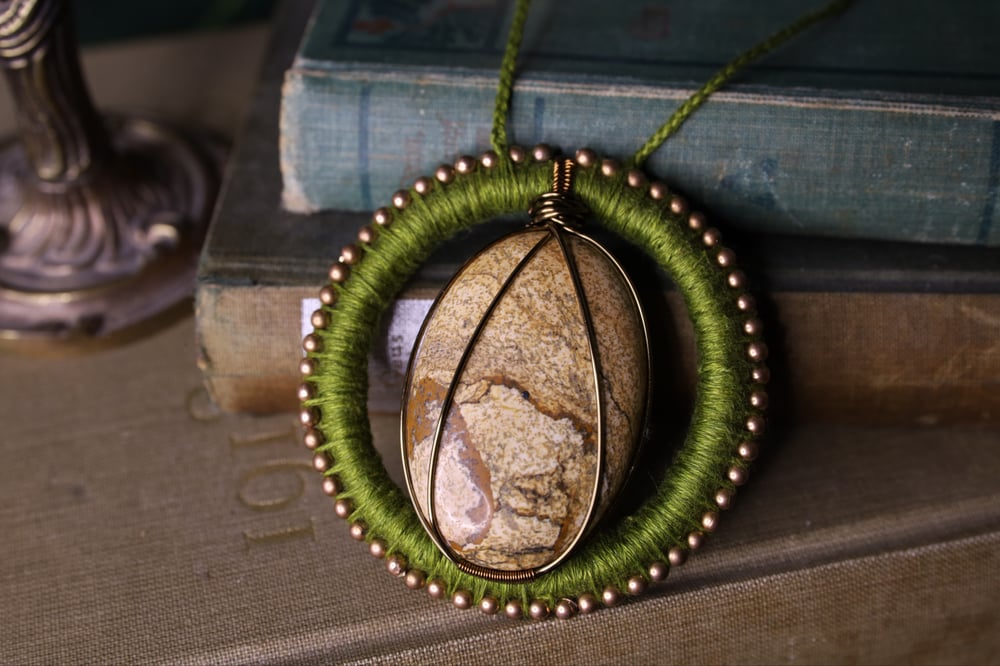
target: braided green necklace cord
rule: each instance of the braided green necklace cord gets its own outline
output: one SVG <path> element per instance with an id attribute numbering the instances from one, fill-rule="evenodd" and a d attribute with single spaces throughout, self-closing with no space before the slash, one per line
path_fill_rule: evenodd
<path id="1" fill-rule="evenodd" d="M 508 147 L 507 133 L 506 129 L 515 76 L 516 64 L 530 5 L 530 0 L 518 0 L 514 14 L 508 40 L 501 63 L 499 78 L 499 83 L 492 120 L 491 143 L 494 151 L 499 155 L 506 155 Z"/>
<path id="2" fill-rule="evenodd" d="M 732 252 L 719 244 L 719 234 L 661 183 L 651 183 L 635 169 L 716 90 L 742 67 L 821 19 L 843 10 L 850 2 L 839 0 L 783 29 L 729 64 L 686 101 L 623 168 L 607 159 L 601 165 L 590 151 L 579 151 L 573 190 L 601 225 L 644 250 L 668 273 L 683 295 L 694 326 L 699 360 L 696 400 L 685 441 L 655 493 L 630 516 L 598 530 L 560 566 L 527 583 L 495 582 L 461 572 L 439 551 L 425 531 L 406 494 L 392 482 L 373 445 L 367 410 L 367 360 L 373 346 L 378 322 L 408 280 L 439 245 L 459 231 L 502 215 L 521 213 L 551 184 L 552 162 L 541 146 L 531 153 L 508 145 L 506 129 L 516 60 L 530 1 L 518 0 L 503 61 L 491 135 L 493 150 L 478 161 L 465 157 L 393 196 L 393 208 L 380 208 L 359 235 L 358 252 L 344 254 L 330 271 L 331 282 L 319 292 L 324 306 L 311 317 L 316 330 L 305 339 L 301 420 L 306 428 L 305 443 L 315 450 L 314 466 L 324 474 L 323 490 L 335 500 L 335 513 L 350 521 L 352 537 L 367 541 L 372 554 L 386 559 L 388 569 L 414 588 L 426 586 L 433 596 L 449 596 L 459 608 L 478 604 L 486 613 L 505 607 L 509 615 L 545 616 L 553 609 L 560 618 L 601 604 L 614 605 L 621 593 L 637 593 L 685 559 L 717 525 L 719 508 L 727 508 L 735 488 L 746 480 L 746 465 L 756 454 L 755 438 L 763 428 L 762 410 L 766 405 L 766 351 L 743 274 L 734 268 Z"/>
<path id="3" fill-rule="evenodd" d="M 805 15 L 746 51 L 724 66 L 677 108 L 663 124 L 625 164 L 629 168 L 639 168 L 707 99 L 747 65 L 779 47 L 812 25 L 845 11 L 854 0 L 835 0 L 824 7 Z M 518 0 L 501 65 L 491 133 L 491 144 L 497 155 L 505 155 L 508 147 L 506 128 L 515 77 L 516 63 L 531 0 Z"/>

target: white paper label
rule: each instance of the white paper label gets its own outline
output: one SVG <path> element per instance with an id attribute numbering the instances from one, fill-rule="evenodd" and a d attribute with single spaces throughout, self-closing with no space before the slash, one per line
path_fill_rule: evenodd
<path id="1" fill-rule="evenodd" d="M 376 360 L 381 361 L 393 372 L 402 375 L 406 372 L 412 350 L 423 323 L 433 303 L 432 299 L 399 299 L 390 307 L 387 318 L 388 326 L 383 325 L 373 355 Z M 311 321 L 311 314 L 322 306 L 318 298 L 306 298 L 301 301 L 301 338 L 314 331 Z"/>

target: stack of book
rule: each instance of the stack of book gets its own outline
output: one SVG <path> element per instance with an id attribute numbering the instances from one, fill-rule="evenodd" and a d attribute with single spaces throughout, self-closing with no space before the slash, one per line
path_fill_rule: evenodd
<path id="1" fill-rule="evenodd" d="M 1000 304 L 1000 223 L 995 223 L 1000 175 L 1000 44 L 991 35 L 992 3 L 970 2 L 946 12 L 936 2 L 861 3 L 752 67 L 706 105 L 650 160 L 650 171 L 690 198 L 727 234 L 763 296 L 780 389 L 786 384 L 797 418 L 919 424 L 1000 420 L 1000 351 L 995 344 Z M 202 261 L 198 295 L 198 325 L 206 383 L 215 400 L 227 410 L 266 412 L 294 408 L 304 299 L 315 298 L 340 250 L 396 191 L 459 155 L 487 149 L 498 63 L 510 17 L 509 3 L 370 3 L 321 2 L 308 31 L 279 34 L 238 148 Z M 721 1 L 684 8 L 625 2 L 579 8 L 539 2 L 529 19 L 511 115 L 513 140 L 528 146 L 543 142 L 571 151 L 586 145 L 610 156 L 627 157 L 697 85 L 735 53 L 801 13 L 800 2 L 783 2 L 743 11 Z M 394 409 L 417 317 L 457 266 L 495 232 L 487 229 L 445 247 L 416 277 L 389 318 L 372 360 L 372 407 Z M 923 55 L 932 36 L 940 46 L 944 20 L 955 37 L 930 60 Z M 675 302 L 671 312 L 683 346 L 687 344 L 686 317 Z"/>
<path id="2" fill-rule="evenodd" d="M 1000 376 L 1000 71 L 1000 44 L 992 34 L 1000 13 L 994 2 L 888 1 L 858 5 L 749 68 L 701 109 L 648 163 L 649 171 L 692 200 L 723 229 L 755 282 L 772 352 L 775 454 L 763 462 L 762 484 L 781 455 L 797 460 L 781 491 L 752 496 L 733 516 L 766 525 L 808 497 L 809 509 L 780 528 L 782 548 L 802 537 L 809 547 L 789 559 L 749 537 L 711 556 L 761 594 L 754 614 L 772 614 L 763 627 L 783 647 L 754 652 L 759 658 L 792 661 L 805 640 L 812 659 L 911 660 L 961 654 L 980 661 L 996 643 L 1000 605 L 980 599 L 982 588 L 998 593 L 995 556 L 1000 513 L 975 471 L 1000 469 Z M 232 163 L 202 259 L 197 294 L 198 359 L 211 398 L 224 410 L 269 413 L 294 409 L 304 319 L 339 252 L 394 192 L 459 155 L 487 150 L 496 77 L 513 3 L 320 2 L 305 30 L 309 2 L 288 4 Z M 614 3 L 536 3 L 529 20 L 511 113 L 513 140 L 628 157 L 691 91 L 738 52 L 802 13 L 801 2 L 736 5 L 719 0 L 685 5 L 625 1 Z M 387 315 L 370 363 L 370 406 L 379 420 L 398 407 L 406 356 L 420 316 L 453 271 L 502 224 L 455 239 L 419 272 Z M 679 297 L 664 284 L 671 338 L 682 353 L 693 345 Z M 969 566 L 973 553 L 995 564 L 940 585 L 934 572 Z M 687 590 L 726 594 L 729 572 L 717 577 L 686 579 Z M 673 389 L 680 400 L 689 399 L 694 363 L 687 354 Z M 867 593 L 889 579 L 908 600 L 904 608 Z M 934 652 L 955 642 L 960 623 L 968 653 Z M 764 582 L 789 581 L 784 597 L 764 593 Z M 388 460 L 398 456 L 394 436 L 376 443 Z M 668 623 L 668 604 L 654 596 L 649 610 Z M 720 661 L 738 661 L 740 645 L 712 653 Z M 519 629 L 496 630 L 511 650 Z M 415 643 L 384 654 L 420 655 Z M 493 629 L 466 631 L 471 646 Z M 931 620 L 928 604 L 950 617 Z M 596 623 L 616 623 L 613 612 Z"/>

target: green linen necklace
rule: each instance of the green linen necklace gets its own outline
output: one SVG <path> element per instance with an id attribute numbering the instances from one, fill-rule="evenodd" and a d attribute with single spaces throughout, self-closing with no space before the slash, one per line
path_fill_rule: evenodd
<path id="1" fill-rule="evenodd" d="M 392 207 L 380 208 L 333 265 L 303 347 L 300 421 L 336 514 L 350 522 L 350 532 L 408 586 L 463 607 L 516 617 L 567 617 L 613 605 L 663 579 L 713 532 L 757 452 L 767 404 L 767 351 L 746 278 L 718 232 L 663 183 L 646 178 L 640 166 L 714 92 L 743 67 L 818 21 L 844 10 L 850 0 L 838 0 L 802 18 L 735 59 L 682 104 L 636 154 L 622 164 L 581 148 L 572 159 L 560 158 L 545 144 L 528 150 L 509 143 L 506 129 L 517 57 L 530 0 L 518 0 L 502 64 L 489 150 L 476 159 L 465 156 L 393 195 Z M 696 398 L 685 440 L 655 492 L 630 515 L 612 525 L 599 520 L 624 482 L 647 407 L 645 393 L 630 393 L 649 380 L 648 333 L 631 284 L 611 255 L 577 229 L 584 217 L 643 250 L 667 273 L 683 296 L 696 333 L 698 366 Z M 434 249 L 457 232 L 489 220 L 531 209 L 532 224 L 488 247 L 460 270 L 431 310 L 412 357 L 401 425 L 406 478 L 412 499 L 391 480 L 373 446 L 367 411 L 367 362 L 379 318 Z M 550 354 L 550 348 L 524 352 L 525 338 L 506 339 L 525 302 L 539 317 L 562 318 L 561 302 L 583 332 L 581 344 L 565 344 L 566 335 L 554 335 L 552 344 L 572 360 L 553 369 L 521 368 L 510 358 Z M 520 465 L 547 466 L 531 458 L 540 450 L 561 451 L 554 485 L 530 486 Z M 503 264 L 484 297 L 480 276 L 490 263 Z M 552 372 L 559 372 L 569 389 L 553 389 Z M 496 369 L 491 363 L 501 349 L 511 350 Z M 588 404 L 584 417 L 565 405 Z M 533 291 L 540 278 L 552 283 L 538 294 Z M 548 300 L 560 280 L 566 293 Z M 497 416 L 518 412 L 505 426 Z M 615 297 L 599 298 L 607 286 Z M 566 397 L 579 388 L 583 398 Z"/>

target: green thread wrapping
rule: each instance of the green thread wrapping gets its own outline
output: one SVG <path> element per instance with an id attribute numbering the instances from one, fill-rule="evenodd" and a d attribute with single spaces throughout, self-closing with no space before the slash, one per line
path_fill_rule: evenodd
<path id="1" fill-rule="evenodd" d="M 670 547 L 684 543 L 687 534 L 701 529 L 697 519 L 714 506 L 710 500 L 719 487 L 731 487 L 724 479 L 726 469 L 740 462 L 735 448 L 747 435 L 744 424 L 753 411 L 749 407 L 751 365 L 744 354 L 748 338 L 740 331 L 734 292 L 725 284 L 724 274 L 694 234 L 662 205 L 616 178 L 608 180 L 595 169 L 578 170 L 574 190 L 604 226 L 646 250 L 672 278 L 685 297 L 695 328 L 700 361 L 696 403 L 686 440 L 656 494 L 619 525 L 604 525 L 559 567 L 528 583 L 496 583 L 462 573 L 439 552 L 423 529 L 407 495 L 391 481 L 373 446 L 364 397 L 367 393 L 367 362 L 378 320 L 403 285 L 434 248 L 456 232 L 504 214 L 524 212 L 533 198 L 550 188 L 551 162 L 497 170 L 480 169 L 422 197 L 411 191 L 414 200 L 405 210 L 393 212 L 393 224 L 379 232 L 379 237 L 341 289 L 328 329 L 318 330 L 323 350 L 311 354 L 321 370 L 311 377 L 317 396 L 304 404 L 319 408 L 325 444 L 319 449 L 334 460 L 328 473 L 337 476 L 356 508 L 351 520 L 361 520 L 369 527 L 368 538 L 380 538 L 430 578 L 443 579 L 448 590 L 469 589 L 477 603 L 487 593 L 501 600 L 544 600 L 552 606 L 562 597 L 599 592 L 608 584 L 623 590 L 630 576 L 647 575 L 648 563 L 665 560 Z"/>

